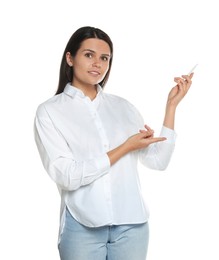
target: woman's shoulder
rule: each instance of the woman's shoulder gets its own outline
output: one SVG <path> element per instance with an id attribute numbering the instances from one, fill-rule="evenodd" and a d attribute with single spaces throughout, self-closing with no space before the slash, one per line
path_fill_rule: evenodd
<path id="1" fill-rule="evenodd" d="M 39 116 L 41 116 L 45 115 L 45 112 L 47 115 L 47 108 L 53 106 L 58 103 L 59 103 L 61 96 L 61 94 L 59 94 L 54 96 L 53 96 L 45 100 L 39 104 L 36 110 L 36 114 Z"/>

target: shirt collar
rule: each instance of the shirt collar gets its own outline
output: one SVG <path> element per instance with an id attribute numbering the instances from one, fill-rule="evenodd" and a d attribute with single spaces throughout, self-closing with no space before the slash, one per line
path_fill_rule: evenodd
<path id="1" fill-rule="evenodd" d="M 85 98 L 86 97 L 83 92 L 82 90 L 81 92 L 81 90 L 77 88 L 72 85 L 70 84 L 72 83 L 67 83 L 64 89 L 64 93 L 72 97 L 73 99 L 76 95 L 82 98 Z M 103 91 L 102 87 L 98 84 L 97 87 L 97 96 L 102 95 Z"/>

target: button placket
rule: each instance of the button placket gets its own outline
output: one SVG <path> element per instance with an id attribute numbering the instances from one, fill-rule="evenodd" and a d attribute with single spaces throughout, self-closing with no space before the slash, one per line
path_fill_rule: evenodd
<path id="1" fill-rule="evenodd" d="M 89 99 L 87 103 L 89 106 L 89 107 L 91 114 L 93 118 L 99 135 L 102 142 L 104 151 L 107 152 L 109 151 L 109 142 L 104 129 L 103 125 L 96 108 L 97 108 L 96 104 L 91 102 Z M 113 220 L 113 210 L 112 203 L 111 184 L 111 178 L 110 174 L 107 175 L 105 175 L 103 179 L 105 195 L 106 202 L 108 206 L 109 211 L 108 209 L 109 218 L 112 220 Z"/>
<path id="2" fill-rule="evenodd" d="M 109 149 L 109 144 L 108 139 L 105 133 L 105 131 L 103 127 L 102 123 L 95 106 L 92 102 L 88 102 L 90 103 L 88 104 L 91 112 L 91 114 L 94 119 L 95 124 L 99 135 L 102 142 L 104 151 L 107 152 Z"/>
<path id="3" fill-rule="evenodd" d="M 99 102 L 97 102 L 96 103 L 97 99 L 94 104 L 94 102 L 89 102 L 89 108 L 95 124 L 103 146 L 103 150 L 106 154 L 109 151 L 110 147 L 107 135 L 106 134 L 102 121 L 97 110 L 98 106 L 99 106 Z M 114 216 L 113 215 L 113 204 L 111 186 L 111 174 L 106 174 L 103 178 L 104 193 L 105 201 L 107 206 L 108 212 L 108 216 L 112 223 L 113 223 Z"/>

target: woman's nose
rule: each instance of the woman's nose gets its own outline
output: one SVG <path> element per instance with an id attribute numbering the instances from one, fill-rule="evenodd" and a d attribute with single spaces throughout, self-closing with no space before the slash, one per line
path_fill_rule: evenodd
<path id="1" fill-rule="evenodd" d="M 99 60 L 95 60 L 92 65 L 93 67 L 97 67 L 100 68 L 101 66 L 101 62 L 100 64 Z"/>

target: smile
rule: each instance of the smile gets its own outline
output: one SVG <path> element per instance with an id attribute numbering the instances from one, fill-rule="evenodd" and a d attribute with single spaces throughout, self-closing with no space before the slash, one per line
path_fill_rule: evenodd
<path id="1" fill-rule="evenodd" d="M 88 73 L 96 76 L 100 75 L 100 72 L 96 71 L 88 71 Z"/>

